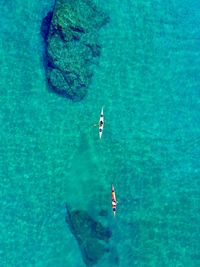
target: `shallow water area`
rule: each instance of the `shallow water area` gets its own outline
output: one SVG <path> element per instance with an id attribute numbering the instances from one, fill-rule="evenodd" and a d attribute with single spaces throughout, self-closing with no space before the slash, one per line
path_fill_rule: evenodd
<path id="1" fill-rule="evenodd" d="M 196 267 L 200 264 L 199 207 L 200 186 L 199 181 L 199 154 L 200 140 L 199 115 L 200 58 L 198 26 L 200 22 L 200 3 L 185 1 L 142 1 L 96 0 L 110 15 L 111 21 L 101 32 L 102 52 L 99 65 L 95 67 L 95 73 L 88 96 L 81 102 L 74 103 L 47 90 L 43 62 L 44 45 L 39 31 L 42 19 L 53 5 L 53 1 L 16 1 L 3 1 L 0 13 L 0 22 L 2 26 L 0 34 L 0 53 L 2 58 L 0 72 L 1 103 L 0 121 L 1 142 L 0 163 L 0 197 L 2 205 L 0 248 L 2 266 L 35 266 L 80 267 L 85 266 L 77 243 L 65 222 L 66 211 L 65 206 L 66 201 L 72 208 L 87 210 L 95 219 L 108 223 L 113 232 L 109 244 L 111 252 L 96 265 L 100 267 L 115 266 L 125 267 L 129 266 L 146 267 L 163 266 Z M 111 207 L 111 183 L 114 183 L 118 201 L 117 216 L 113 219 Z M 99 139 L 97 124 L 102 106 L 104 106 L 105 122 L 102 140 Z M 99 214 L 102 210 L 107 214 L 104 218 Z"/>

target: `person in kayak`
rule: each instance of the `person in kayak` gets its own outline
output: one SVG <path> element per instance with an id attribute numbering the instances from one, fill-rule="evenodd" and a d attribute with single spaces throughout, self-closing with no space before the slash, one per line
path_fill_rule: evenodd
<path id="1" fill-rule="evenodd" d="M 117 205 L 115 204 L 117 204 L 115 200 L 112 200 L 112 205 L 115 206 Z"/>
<path id="2" fill-rule="evenodd" d="M 99 126 L 102 127 L 103 125 L 103 121 L 100 121 L 100 122 Z"/>

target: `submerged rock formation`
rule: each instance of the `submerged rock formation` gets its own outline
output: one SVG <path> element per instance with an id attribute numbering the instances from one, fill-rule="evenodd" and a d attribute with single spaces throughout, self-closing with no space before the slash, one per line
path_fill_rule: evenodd
<path id="1" fill-rule="evenodd" d="M 50 86 L 55 92 L 76 101 L 83 99 L 86 94 L 93 74 L 92 65 L 96 62 L 96 58 L 100 56 L 101 46 L 98 41 L 98 32 L 100 28 L 108 22 L 108 17 L 93 4 L 91 0 L 56 0 L 55 6 L 53 12 L 50 12 L 43 20 L 41 28 L 42 34 L 46 42 L 46 57 L 47 63 L 46 65 L 47 79 Z"/>
<path id="2" fill-rule="evenodd" d="M 79 245 L 84 261 L 87 266 L 91 266 L 97 263 L 105 253 L 109 252 L 108 245 L 109 238 L 111 237 L 111 232 L 108 227 L 103 226 L 100 222 L 95 221 L 86 211 L 76 210 L 72 211 L 66 205 L 67 211 L 66 221 L 69 225 L 70 229 L 77 241 Z"/>

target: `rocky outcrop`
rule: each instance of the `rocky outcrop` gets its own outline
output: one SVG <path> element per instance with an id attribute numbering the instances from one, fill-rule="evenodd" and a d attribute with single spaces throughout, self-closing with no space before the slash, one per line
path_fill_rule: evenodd
<path id="1" fill-rule="evenodd" d="M 67 211 L 66 221 L 69 225 L 70 229 L 77 241 L 81 251 L 84 261 L 87 266 L 91 266 L 97 263 L 101 258 L 104 254 L 109 252 L 108 243 L 109 239 L 111 236 L 111 232 L 108 227 L 103 226 L 100 222 L 95 221 L 86 211 L 78 210 L 71 210 L 66 205 Z"/>
<path id="2" fill-rule="evenodd" d="M 98 33 L 101 27 L 109 21 L 108 17 L 93 4 L 91 0 L 57 0 L 52 14 L 51 12 L 43 19 L 42 28 L 42 34 L 46 42 L 46 62 L 47 60 L 46 69 L 48 83 L 53 90 L 62 96 L 67 97 L 75 101 L 83 99 L 86 94 L 91 81 L 91 78 L 93 74 L 92 65 L 96 63 L 97 58 L 100 56 L 101 46 L 98 40 Z"/>

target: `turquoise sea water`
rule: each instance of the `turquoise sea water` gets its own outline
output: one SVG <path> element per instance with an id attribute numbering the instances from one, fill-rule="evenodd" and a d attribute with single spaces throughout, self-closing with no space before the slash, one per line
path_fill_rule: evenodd
<path id="1" fill-rule="evenodd" d="M 112 235 L 109 246 L 119 261 L 113 265 L 113 257 L 105 257 L 98 263 L 98 267 L 118 266 L 123 267 L 193 267 L 200 266 L 200 161 L 200 75 L 200 5 L 199 1 L 162 0 L 101 0 L 95 1 L 109 13 L 112 21 L 101 32 L 101 39 L 103 46 L 100 64 L 96 68 L 92 84 L 87 98 L 79 103 L 73 103 L 52 93 L 47 90 L 42 59 L 43 51 L 43 44 L 40 34 L 41 21 L 53 4 L 51 0 L 39 1 L 2 0 L 0 11 L 0 54 L 1 58 L 0 77 L 1 100 L 0 125 L 1 140 L 0 159 L 0 195 L 1 205 L 0 228 L 0 266 L 5 267 L 35 266 L 40 267 L 85 267 L 76 241 L 65 223 L 65 202 L 78 209 L 86 209 L 94 218 L 99 219 L 98 213 L 102 208 L 108 211 L 107 221 L 112 229 Z M 110 197 L 111 183 L 114 183 L 119 203 L 116 220 L 112 216 Z M 98 139 L 98 129 L 92 126 L 98 122 L 100 110 L 104 104 L 105 110 L 105 128 L 102 140 Z"/>

